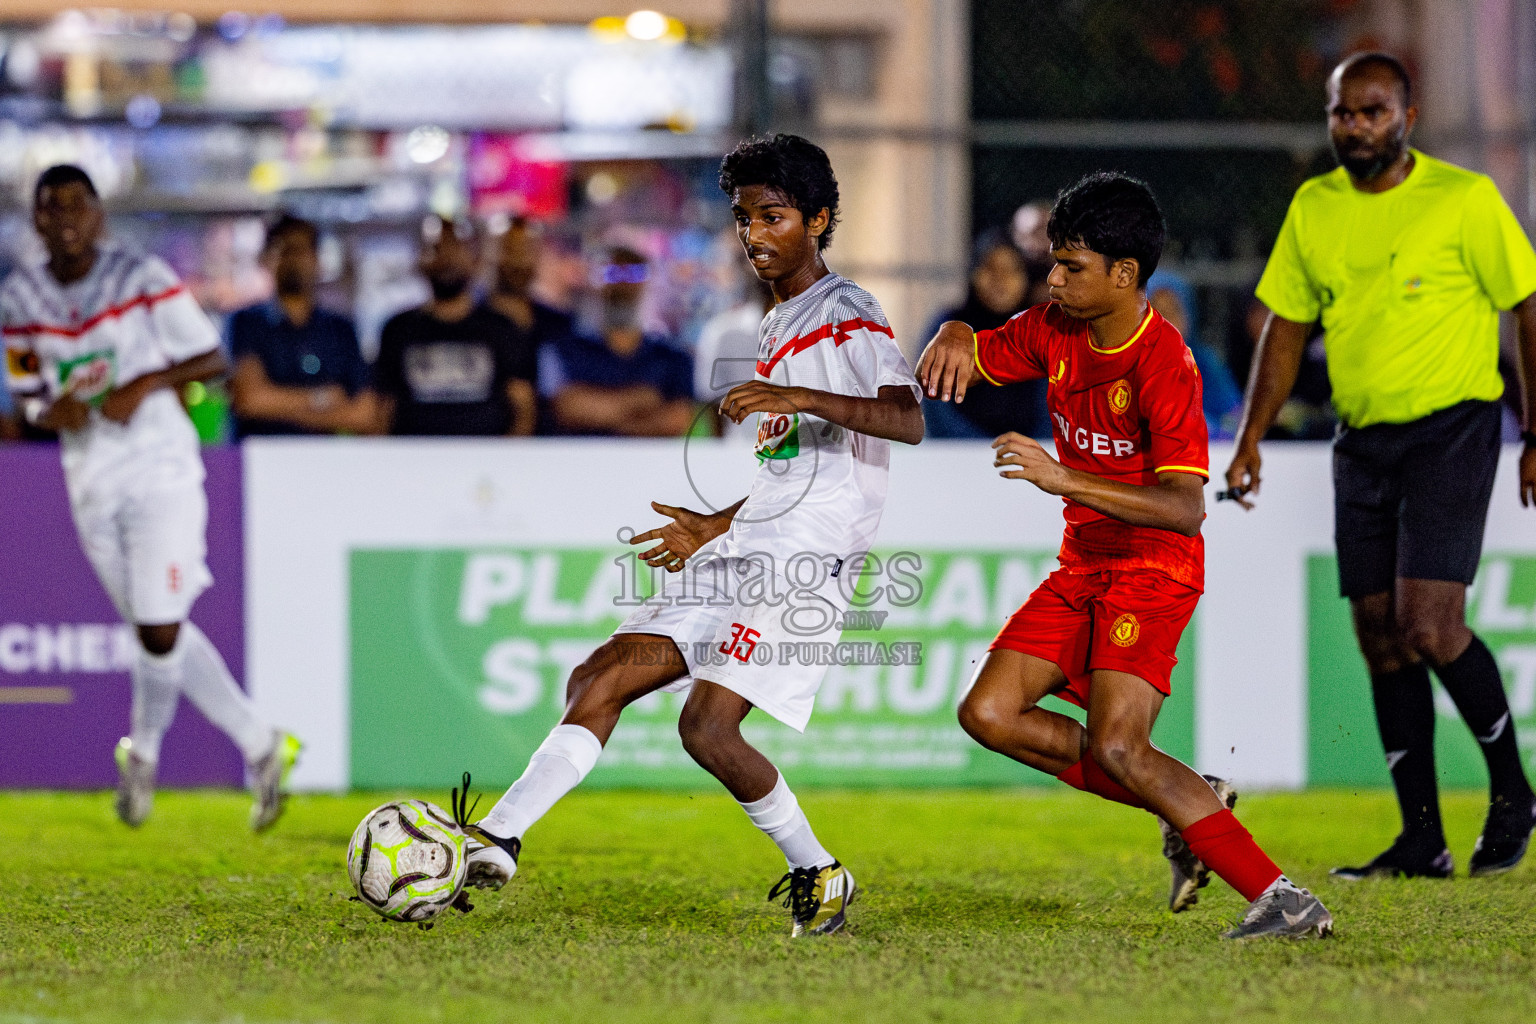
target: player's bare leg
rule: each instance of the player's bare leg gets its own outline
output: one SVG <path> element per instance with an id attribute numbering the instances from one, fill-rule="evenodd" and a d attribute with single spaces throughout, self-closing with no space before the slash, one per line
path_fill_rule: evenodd
<path id="1" fill-rule="evenodd" d="M 1155 747 L 1151 741 L 1151 731 L 1165 696 L 1142 678 L 1123 672 L 1100 670 L 1092 673 L 1087 729 L 1089 754 L 1108 775 L 1140 798 L 1147 807 L 1182 831 L 1194 822 L 1226 809 L 1208 782 L 1193 769 Z"/>
<path id="2" fill-rule="evenodd" d="M 1194 854 L 1251 902 L 1243 920 L 1223 936 L 1228 938 L 1328 936 L 1333 930 L 1332 916 L 1311 892 L 1296 887 L 1262 851 L 1201 774 L 1153 746 L 1150 733 L 1165 696 L 1141 678 L 1128 673 L 1102 670 L 1093 672 L 1088 711 L 1089 755 L 1113 778 L 1143 800 L 1148 807 L 1178 829 Z"/>
<path id="3" fill-rule="evenodd" d="M 1035 656 L 1007 649 L 996 649 L 983 661 L 973 686 L 959 712 L 961 724 L 982 745 L 1061 779 L 1071 785 L 1135 807 L 1145 806 L 1142 800 L 1107 776 L 1088 752 L 1088 730 L 1071 718 L 1036 706 L 1041 697 L 1059 691 L 1067 681 L 1058 665 Z M 1159 816 L 1158 821 L 1163 834 L 1163 851 L 1171 870 L 1170 909 L 1177 914 L 1198 902 L 1198 889 L 1208 883 L 1209 869 L 1190 851 L 1179 830 Z M 1229 809 L 1237 797 L 1228 783 L 1212 777 L 1205 779 Z"/>
<path id="4" fill-rule="evenodd" d="M 685 749 L 699 764 L 716 777 L 739 802 L 750 819 L 782 850 L 789 870 L 769 892 L 770 901 L 782 897 L 792 914 L 792 936 L 829 934 L 842 928 L 857 888 L 852 875 L 819 842 L 795 796 L 775 766 L 741 736 L 740 724 L 753 706 L 748 700 L 723 686 L 704 680 L 696 680 L 679 721 L 679 732 Z"/>
<path id="5" fill-rule="evenodd" d="M 625 708 L 634 701 L 686 675 L 687 665 L 670 636 L 624 633 L 610 638 L 573 671 L 568 681 L 566 710 L 561 720 L 531 757 L 526 770 L 483 818 L 468 827 L 471 838 L 466 884 L 497 890 L 514 876 L 524 833 L 591 771 Z"/>
<path id="6" fill-rule="evenodd" d="M 989 652 L 979 667 L 974 684 L 957 711 L 961 726 L 982 746 L 1058 778 L 1080 761 L 1086 745 L 1086 730 L 1071 717 L 1037 707 L 1039 700 L 1065 687 L 1067 679 L 1056 663 L 1015 650 L 1000 649 Z"/>

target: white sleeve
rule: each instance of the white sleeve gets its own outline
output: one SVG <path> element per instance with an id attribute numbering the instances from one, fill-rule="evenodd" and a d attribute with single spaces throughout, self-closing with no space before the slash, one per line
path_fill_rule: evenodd
<path id="1" fill-rule="evenodd" d="M 218 331 L 187 288 L 168 265 L 156 257 L 147 257 L 141 272 L 141 294 L 148 306 L 149 318 L 158 346 L 172 363 L 180 363 L 218 349 L 221 343 Z"/>
<path id="2" fill-rule="evenodd" d="M 881 314 L 877 312 L 872 316 L 867 312 L 863 318 L 865 324 L 852 331 L 843 346 L 847 352 L 860 388 L 869 387 L 868 397 L 877 397 L 880 388 L 890 386 L 907 386 L 913 391 L 914 397 L 921 401 L 921 390 L 911 369 L 896 343 L 888 325 Z"/>

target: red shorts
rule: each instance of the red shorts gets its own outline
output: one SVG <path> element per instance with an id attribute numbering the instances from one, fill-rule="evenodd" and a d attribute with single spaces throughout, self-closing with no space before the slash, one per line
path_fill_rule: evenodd
<path id="1" fill-rule="evenodd" d="M 1066 687 L 1055 695 L 1086 709 L 1092 670 L 1111 670 L 1141 677 L 1165 695 L 1171 692 L 1170 675 L 1177 662 L 1175 650 L 1202 593 L 1156 571 L 1134 569 L 1083 574 L 1057 570 L 1051 574 L 1010 618 L 989 648 L 1020 651 L 1057 664 L 1067 677 Z"/>

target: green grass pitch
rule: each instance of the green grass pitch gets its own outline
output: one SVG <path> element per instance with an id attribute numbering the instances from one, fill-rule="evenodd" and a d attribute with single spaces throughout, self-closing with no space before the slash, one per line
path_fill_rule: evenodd
<path id="1" fill-rule="evenodd" d="M 791 943 L 786 912 L 764 900 L 783 862 L 724 794 L 575 793 L 531 832 L 520 875 L 503 893 L 478 895 L 473 915 L 448 914 L 432 932 L 385 923 L 348 897 L 343 851 L 355 823 L 381 796 L 297 797 L 274 833 L 253 839 L 244 827 L 246 800 L 237 794 L 161 793 L 149 824 L 132 833 L 112 819 L 110 794 L 0 794 L 0 842 L 9 868 L 0 913 L 0 1021 L 474 1022 L 1055 1021 L 1528 1021 L 1536 1019 L 1536 863 L 1486 881 L 1330 883 L 1326 867 L 1371 856 L 1391 837 L 1396 815 L 1388 793 L 1244 796 L 1239 815 L 1300 882 L 1319 890 L 1338 918 L 1337 936 L 1328 942 L 1223 944 L 1216 934 L 1243 909 L 1240 897 L 1215 880 L 1192 912 L 1173 918 L 1165 909 L 1167 875 L 1151 816 L 1066 791 L 806 792 L 801 797 L 826 844 L 853 868 L 864 890 L 845 935 Z M 1471 793 L 1447 796 L 1448 827 L 1460 868 L 1481 823 L 1482 799 Z"/>

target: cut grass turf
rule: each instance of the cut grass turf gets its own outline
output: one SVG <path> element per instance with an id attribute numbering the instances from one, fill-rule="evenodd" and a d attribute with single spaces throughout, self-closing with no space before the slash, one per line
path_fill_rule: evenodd
<path id="1" fill-rule="evenodd" d="M 1223 943 L 1216 935 L 1243 910 L 1240 897 L 1215 880 L 1192 911 L 1174 918 L 1165 911 L 1167 874 L 1152 817 L 1068 791 L 808 792 L 801 797 L 826 844 L 854 870 L 864 891 L 844 935 L 791 943 L 786 912 L 763 899 L 784 865 L 724 794 L 575 793 L 532 831 L 519 876 L 503 893 L 477 895 L 471 916 L 447 915 L 432 932 L 384 923 L 349 897 L 343 854 L 353 826 L 383 796 L 298 797 L 273 833 L 253 839 L 244 826 L 245 798 L 227 793 L 161 793 L 148 825 L 133 833 L 112 819 L 110 794 L 0 794 L 0 842 L 11 868 L 0 918 L 0 1022 L 40 1021 L 605 1021 L 1350 1021 L 1476 1020 L 1480 1023 L 1536 1020 L 1536 866 L 1488 880 L 1332 883 L 1327 867 L 1373 856 L 1393 835 L 1396 811 L 1387 793 L 1243 796 L 1240 816 L 1295 879 L 1319 892 L 1338 918 L 1337 936 L 1330 941 Z M 1452 794 L 1445 801 L 1452 844 L 1462 870 L 1484 810 L 1478 794 Z"/>

